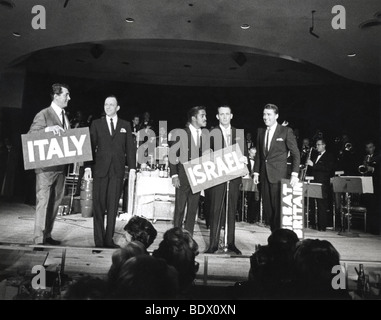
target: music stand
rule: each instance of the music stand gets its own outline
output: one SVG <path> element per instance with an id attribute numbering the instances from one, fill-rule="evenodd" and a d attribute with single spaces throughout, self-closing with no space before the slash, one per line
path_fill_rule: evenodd
<path id="1" fill-rule="evenodd" d="M 304 178 L 308 181 L 303 183 L 303 196 L 307 198 L 306 205 L 307 209 L 305 215 L 306 213 L 306 227 L 309 228 L 309 199 L 311 198 L 318 199 L 322 199 L 323 197 L 322 188 L 322 184 L 320 183 L 311 183 L 310 181 L 314 179 L 314 177 L 306 176 L 308 177 Z M 317 213 L 315 208 L 315 222 L 317 225 Z"/>
<path id="2" fill-rule="evenodd" d="M 351 237 L 358 237 L 359 235 L 358 233 L 354 233 L 350 231 L 351 219 L 351 212 L 350 214 L 351 206 L 351 193 L 361 194 L 366 193 L 373 193 L 373 186 L 372 177 L 348 176 L 340 176 L 332 179 L 334 193 L 345 193 L 347 201 L 346 207 L 347 211 L 347 224 L 348 228 L 345 232 L 345 225 L 344 227 L 345 214 L 343 210 L 341 212 L 341 220 L 342 224 L 341 227 L 341 231 L 337 234 Z"/>

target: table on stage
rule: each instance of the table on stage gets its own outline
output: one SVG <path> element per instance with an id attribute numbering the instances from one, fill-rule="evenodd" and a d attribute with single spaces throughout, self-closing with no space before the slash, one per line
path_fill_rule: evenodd
<path id="1" fill-rule="evenodd" d="M 153 221 L 160 220 L 172 220 L 173 218 L 175 202 L 175 189 L 172 184 L 172 179 L 159 177 L 155 171 L 146 171 L 137 173 L 134 186 L 133 199 L 133 214 L 135 215 L 142 216 Z"/>

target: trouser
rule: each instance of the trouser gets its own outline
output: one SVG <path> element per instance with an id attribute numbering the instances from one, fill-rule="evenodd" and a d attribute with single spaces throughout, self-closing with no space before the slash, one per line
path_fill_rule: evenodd
<path id="1" fill-rule="evenodd" d="M 280 228 L 280 194 L 281 186 L 280 182 L 276 183 L 270 183 L 266 176 L 261 182 L 262 201 L 263 207 L 263 215 L 265 218 L 265 223 L 269 225 L 272 232 L 273 231 Z"/>
<path id="2" fill-rule="evenodd" d="M 225 226 L 226 220 L 226 199 L 227 183 L 223 183 L 212 188 L 211 205 L 210 230 L 210 241 L 209 248 L 218 248 L 219 241 L 220 237 L 220 233 L 222 226 Z M 238 203 L 239 193 L 239 184 L 234 182 L 229 184 L 229 202 L 228 215 L 227 246 L 235 245 L 235 222 Z"/>
<path id="3" fill-rule="evenodd" d="M 41 172 L 36 174 L 36 210 L 34 232 L 33 240 L 35 244 L 40 243 L 44 243 L 45 239 L 51 237 L 51 233 L 54 225 L 54 222 L 58 212 L 58 208 L 61 203 L 64 196 L 65 174 L 62 172 L 46 171 L 48 172 Z"/>
<path id="4" fill-rule="evenodd" d="M 101 247 L 113 244 L 113 237 L 115 229 L 116 220 L 123 183 L 123 176 L 107 176 L 103 177 L 94 177 L 93 184 L 93 215 L 94 237 L 95 247 Z M 104 218 L 107 210 L 107 224 L 105 230 L 104 223 Z"/>
<path id="5" fill-rule="evenodd" d="M 176 188 L 175 195 L 175 207 L 174 218 L 173 223 L 174 227 L 178 227 L 182 228 L 185 212 L 185 207 L 187 207 L 187 211 L 184 225 L 184 229 L 188 230 L 193 236 L 194 227 L 195 223 L 196 215 L 198 208 L 200 196 L 200 192 L 193 194 L 190 185 L 180 185 L 180 187 Z"/>

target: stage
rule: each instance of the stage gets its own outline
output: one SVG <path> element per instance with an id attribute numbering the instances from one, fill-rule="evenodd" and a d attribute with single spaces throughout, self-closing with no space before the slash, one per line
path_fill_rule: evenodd
<path id="1" fill-rule="evenodd" d="M 62 241 L 62 245 L 58 247 L 49 246 L 32 246 L 35 207 L 24 204 L 1 202 L 0 207 L 0 249 L 2 256 L 0 275 L 4 275 L 12 271 L 20 273 L 21 268 L 28 273 L 27 269 L 32 267 L 33 261 L 42 261 L 47 268 L 53 270 L 61 263 L 63 254 L 65 255 L 64 272 L 73 278 L 87 274 L 104 278 L 110 268 L 113 249 L 94 248 L 93 235 L 93 218 L 86 218 L 79 214 L 58 216 L 52 234 L 53 238 Z M 244 222 L 236 222 L 236 245 L 242 252 L 242 256 L 236 256 L 228 254 L 202 254 L 209 242 L 209 231 L 206 227 L 204 221 L 198 220 L 195 226 L 194 238 L 198 242 L 200 254 L 195 259 L 201 264 L 196 279 L 196 283 L 207 285 L 232 285 L 237 281 L 246 281 L 250 265 L 249 258 L 254 251 L 257 244 L 265 245 L 270 232 L 269 228 Z M 361 261 L 369 272 L 380 272 L 381 266 L 381 237 L 354 230 L 360 235 L 356 237 L 349 237 L 338 235 L 337 231 L 329 230 L 322 232 L 306 228 L 305 233 L 305 238 L 317 239 L 330 241 L 340 254 L 342 263 L 347 265 L 349 279 L 356 279 L 355 269 Z M 171 221 L 157 220 L 154 225 L 158 232 L 158 236 L 149 249 L 150 253 L 157 248 L 165 231 L 172 227 Z M 116 223 L 116 229 L 114 239 L 117 244 L 122 245 L 126 242 L 123 228 L 127 222 L 119 220 Z M 23 258 L 27 262 L 14 262 L 11 254 L 15 251 L 28 254 L 36 259 Z M 41 255 L 41 249 L 44 254 L 39 260 L 37 255 Z M 9 255 L 12 259 L 7 257 L 7 251 Z"/>

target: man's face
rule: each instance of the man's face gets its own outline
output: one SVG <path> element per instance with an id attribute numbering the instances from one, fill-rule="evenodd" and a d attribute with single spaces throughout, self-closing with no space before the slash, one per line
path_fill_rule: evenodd
<path id="1" fill-rule="evenodd" d="M 309 146 L 309 139 L 304 139 L 303 142 L 303 146 Z"/>
<path id="2" fill-rule="evenodd" d="M 255 158 L 256 153 L 256 149 L 250 149 L 249 152 L 249 157 L 253 159 Z"/>
<path id="3" fill-rule="evenodd" d="M 251 133 L 248 133 L 246 134 L 246 138 L 249 142 L 251 139 L 252 138 Z"/>
<path id="4" fill-rule="evenodd" d="M 207 123 L 206 112 L 205 110 L 200 110 L 196 116 L 191 118 L 194 119 L 194 126 L 197 128 L 201 128 L 205 127 Z"/>
<path id="5" fill-rule="evenodd" d="M 233 115 L 229 107 L 221 107 L 218 109 L 218 113 L 216 116 L 219 121 L 221 125 L 226 126 L 230 125 L 231 121 L 231 120 L 233 117 Z"/>
<path id="6" fill-rule="evenodd" d="M 117 103 L 117 102 L 116 98 L 112 97 L 108 97 L 105 101 L 104 105 L 104 109 L 107 116 L 112 117 L 114 117 L 117 113 L 117 112 L 120 108 Z"/>
<path id="7" fill-rule="evenodd" d="M 374 144 L 372 143 L 370 143 L 366 145 L 366 152 L 369 156 L 370 155 L 374 154 L 375 148 Z"/>
<path id="8" fill-rule="evenodd" d="M 322 140 L 318 140 L 316 143 L 316 148 L 318 152 L 322 152 L 325 151 L 325 147 L 326 147 Z"/>
<path id="9" fill-rule="evenodd" d="M 133 122 L 134 125 L 138 125 L 140 121 L 139 117 L 134 117 Z"/>
<path id="10" fill-rule="evenodd" d="M 70 99 L 70 94 L 67 88 L 62 87 L 62 93 L 58 95 L 59 94 L 55 94 L 54 97 L 54 102 L 62 109 L 67 107 L 68 103 L 71 98 Z"/>
<path id="11" fill-rule="evenodd" d="M 275 113 L 276 112 L 272 109 L 264 109 L 263 114 L 263 118 L 264 122 L 267 127 L 270 127 L 275 124 L 276 120 L 277 120 L 279 115 Z"/>

